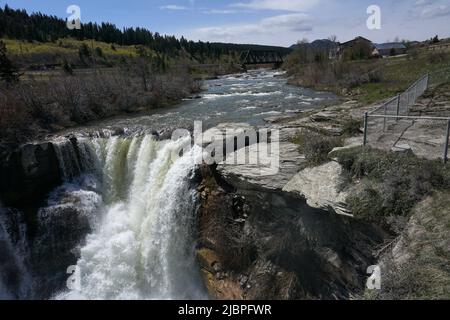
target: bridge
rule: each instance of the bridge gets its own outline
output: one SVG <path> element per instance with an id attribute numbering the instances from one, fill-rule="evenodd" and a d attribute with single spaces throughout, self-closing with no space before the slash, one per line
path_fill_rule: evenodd
<path id="1" fill-rule="evenodd" d="M 240 62 L 243 69 L 247 69 L 247 65 L 254 65 L 273 64 L 275 68 L 279 68 L 283 62 L 283 57 L 279 52 L 275 51 L 246 50 L 242 52 L 240 56 Z"/>

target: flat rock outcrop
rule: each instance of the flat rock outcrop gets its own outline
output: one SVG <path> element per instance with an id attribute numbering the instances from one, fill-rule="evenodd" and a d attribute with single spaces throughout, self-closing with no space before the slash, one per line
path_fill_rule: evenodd
<path id="1" fill-rule="evenodd" d="M 227 160 L 232 159 L 243 159 L 247 153 L 250 158 L 247 164 L 228 164 L 224 161 L 218 165 L 217 170 L 225 181 L 234 186 L 240 189 L 252 189 L 281 190 L 300 169 L 305 160 L 303 156 L 298 152 L 298 146 L 292 143 L 286 142 L 279 142 L 279 158 L 268 156 L 264 152 L 274 146 L 264 143 L 256 144 L 241 149 L 227 156 Z"/>
<path id="2" fill-rule="evenodd" d="M 301 171 L 297 174 L 283 187 L 283 191 L 296 194 L 306 199 L 308 205 L 315 208 L 334 211 L 339 214 L 350 215 L 350 211 L 345 203 L 348 193 L 338 189 L 341 183 L 342 166 L 339 163 L 332 161 L 317 167 L 307 168 Z"/>

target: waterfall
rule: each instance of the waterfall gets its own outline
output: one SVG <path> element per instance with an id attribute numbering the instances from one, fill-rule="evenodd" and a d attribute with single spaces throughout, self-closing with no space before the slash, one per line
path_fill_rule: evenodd
<path id="1" fill-rule="evenodd" d="M 197 157 L 201 157 L 201 150 L 196 146 L 180 157 L 179 151 L 186 141 L 182 139 L 175 141 L 156 141 L 151 135 L 141 137 L 123 138 L 119 137 L 84 139 L 77 142 L 77 153 L 83 156 L 74 156 L 74 151 L 62 144 L 57 152 L 65 178 L 69 179 L 74 173 L 70 166 L 76 165 L 76 170 L 86 170 L 87 164 L 100 183 L 102 204 L 96 213 L 96 218 L 92 220 L 92 231 L 87 237 L 79 252 L 79 258 L 76 266 L 80 276 L 80 286 L 77 290 L 65 291 L 56 295 L 55 299 L 197 299 L 206 298 L 194 256 L 194 227 L 197 204 L 196 191 L 191 182 Z M 82 160 L 87 155 L 92 158 L 84 164 Z"/>

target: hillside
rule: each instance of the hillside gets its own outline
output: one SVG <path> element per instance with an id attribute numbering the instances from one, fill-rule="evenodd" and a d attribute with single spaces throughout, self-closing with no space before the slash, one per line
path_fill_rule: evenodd
<path id="1" fill-rule="evenodd" d="M 63 58 L 69 59 L 78 54 L 78 49 L 83 42 L 94 51 L 99 47 L 102 53 L 111 58 L 123 56 L 136 56 L 137 46 L 142 46 L 168 59 L 187 55 L 190 60 L 197 63 L 204 64 L 222 62 L 230 60 L 236 61 L 241 52 L 247 50 L 268 50 L 277 51 L 284 55 L 290 54 L 291 50 L 283 47 L 266 46 L 247 44 L 213 43 L 198 41 L 199 42 L 190 41 L 182 37 L 178 40 L 175 36 L 162 35 L 157 32 L 152 32 L 144 28 L 125 28 L 121 30 L 111 23 L 107 22 L 99 24 L 90 22 L 82 23 L 80 30 L 69 30 L 66 26 L 66 21 L 60 18 L 39 13 L 28 14 L 25 10 L 14 10 L 7 6 L 0 8 L 0 39 L 11 39 L 6 41 L 8 49 L 20 63 L 24 63 L 24 67 L 30 64 L 57 64 Z M 100 59 L 100 63 L 106 63 Z"/>

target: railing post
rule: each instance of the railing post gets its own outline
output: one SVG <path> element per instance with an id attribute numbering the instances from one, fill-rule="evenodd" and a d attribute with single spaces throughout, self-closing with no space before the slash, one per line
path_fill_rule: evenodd
<path id="1" fill-rule="evenodd" d="M 419 83 L 418 81 L 415 85 L 414 90 L 414 97 L 412 105 L 414 105 L 416 103 L 418 96 L 418 87 Z"/>
<path id="2" fill-rule="evenodd" d="M 387 131 L 386 130 L 387 117 L 386 119 L 387 111 L 387 103 L 385 103 L 384 106 L 384 114 L 385 116 L 383 122 L 383 132 Z"/>
<path id="3" fill-rule="evenodd" d="M 396 117 L 396 122 L 398 122 L 398 118 L 400 111 L 400 104 L 401 96 L 399 93 L 397 100 L 396 113 L 397 119 Z"/>
<path id="4" fill-rule="evenodd" d="M 409 115 L 409 110 L 411 103 L 411 98 L 410 100 L 411 96 L 411 91 L 408 91 L 408 99 L 406 111 L 406 114 Z"/>
<path id="5" fill-rule="evenodd" d="M 447 125 L 445 140 L 444 147 L 444 153 L 443 160 L 444 164 L 446 164 L 448 160 L 448 153 L 449 145 L 450 127 L 450 120 L 448 120 Z"/>
<path id="6" fill-rule="evenodd" d="M 364 117 L 364 132 L 363 145 L 366 146 L 367 144 L 368 127 L 368 112 L 365 112 Z"/>

